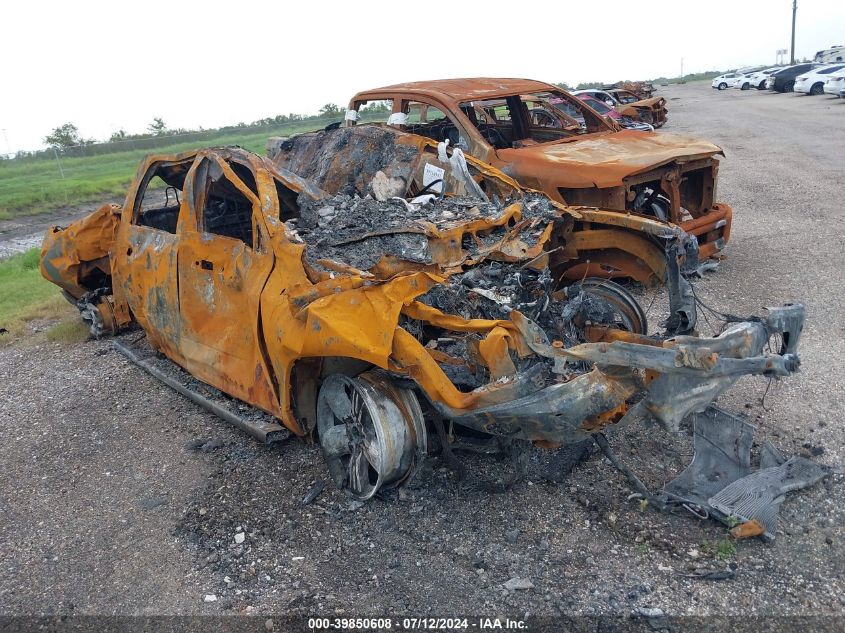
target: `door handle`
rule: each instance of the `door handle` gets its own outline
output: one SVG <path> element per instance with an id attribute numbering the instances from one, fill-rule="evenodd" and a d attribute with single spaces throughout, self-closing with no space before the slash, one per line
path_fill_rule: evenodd
<path id="1" fill-rule="evenodd" d="M 214 265 L 211 261 L 203 259 L 198 262 L 197 263 L 201 269 L 206 270 L 213 271 L 214 269 Z"/>

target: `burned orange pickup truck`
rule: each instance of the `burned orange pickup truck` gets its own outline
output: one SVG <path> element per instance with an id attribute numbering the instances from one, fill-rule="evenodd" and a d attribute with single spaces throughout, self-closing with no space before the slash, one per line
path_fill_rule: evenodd
<path id="1" fill-rule="evenodd" d="M 716 200 L 720 147 L 699 139 L 622 129 L 567 92 L 547 83 L 523 79 L 475 78 L 405 83 L 360 92 L 352 97 L 346 117 L 347 125 L 354 125 L 362 108 L 389 104 L 389 123 L 413 133 L 444 141 L 496 167 L 526 187 L 545 192 L 551 199 L 571 205 L 583 205 L 654 218 L 681 226 L 688 233 L 697 237 L 702 259 L 720 253 L 730 237 L 732 207 Z M 612 272 L 593 270 L 590 274 L 614 276 L 613 270 L 636 279 L 635 267 L 646 258 L 635 249 L 628 249 L 611 264 Z M 533 109 L 545 116 L 531 116 Z M 551 122 L 545 112 L 559 120 Z"/>
<path id="2" fill-rule="evenodd" d="M 349 153 L 338 167 L 319 138 L 305 137 L 303 144 L 280 149 L 333 193 L 239 147 L 149 157 L 141 164 L 122 207 L 108 204 L 66 228 L 53 227 L 43 241 L 41 271 L 73 300 L 98 335 L 140 325 L 151 347 L 203 382 L 270 415 L 271 423 L 234 422 L 262 440 L 284 428 L 297 436 L 318 437 L 331 476 L 338 486 L 360 500 L 407 481 L 428 453 L 430 428 L 444 438 L 444 424 L 508 446 L 535 440 L 547 448 L 591 438 L 616 423 L 653 419 L 674 430 L 689 413 L 706 411 L 695 428 L 712 439 L 700 449 L 713 453 L 692 465 L 665 502 L 691 504 L 740 523 L 754 520 L 741 485 L 742 508 L 735 508 L 730 484 L 755 483 L 738 437 L 750 447 L 750 427 L 710 404 L 743 375 L 787 376 L 798 369 L 797 348 L 805 314 L 799 304 L 772 309 L 767 317 L 732 322 L 716 337 L 695 334 L 694 303 L 683 320 L 671 313 L 663 331 L 649 333 L 644 310 L 629 292 L 611 281 L 591 279 L 568 283 L 554 264 L 577 256 L 573 234 L 580 213 L 520 187 L 500 172 L 456 151 L 449 155 L 428 139 L 373 128 L 366 133 L 360 154 Z M 691 292 L 678 271 L 683 233 L 649 219 L 665 243 L 670 312 Z M 776 465 L 762 492 L 796 488 L 794 461 Z M 369 173 L 363 164 L 385 156 L 384 168 Z M 126 354 L 156 376 L 149 363 L 124 350 Z M 780 346 L 772 353 L 765 352 L 773 336 Z M 700 466 L 717 464 L 719 477 Z M 730 497 L 708 499 L 724 488 Z M 808 482 L 824 475 L 809 469 Z M 440 441 L 443 451 L 458 444 Z"/>

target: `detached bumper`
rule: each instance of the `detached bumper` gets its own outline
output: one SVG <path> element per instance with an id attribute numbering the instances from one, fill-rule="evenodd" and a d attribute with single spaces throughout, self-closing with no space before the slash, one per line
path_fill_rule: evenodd
<path id="1" fill-rule="evenodd" d="M 585 437 L 596 429 L 596 424 L 615 410 L 619 411 L 636 393 L 644 391 L 645 395 L 630 412 L 654 416 L 666 429 L 675 430 L 688 414 L 705 410 L 711 402 L 744 375 L 787 376 L 797 371 L 800 364 L 797 348 L 804 321 L 804 307 L 796 304 L 770 309 L 768 318 L 734 324 L 718 337 L 679 336 L 662 342 L 632 335 L 626 340 L 604 343 L 589 343 L 566 349 L 553 347 L 540 327 L 519 313 L 513 313 L 512 318 L 534 353 L 555 360 L 555 373 L 563 373 L 566 363 L 583 362 L 595 365 L 593 371 L 566 382 L 558 383 L 516 400 L 470 411 L 456 411 L 435 403 L 441 414 L 455 422 L 486 433 L 522 439 L 568 442 Z M 764 354 L 763 349 L 773 333 L 781 333 L 784 344 L 778 354 Z"/>

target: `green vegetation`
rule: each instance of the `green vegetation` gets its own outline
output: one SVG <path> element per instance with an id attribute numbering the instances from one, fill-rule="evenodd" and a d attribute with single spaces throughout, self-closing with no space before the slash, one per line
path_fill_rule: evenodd
<path id="1" fill-rule="evenodd" d="M 263 154 L 267 137 L 306 131 L 315 127 L 306 125 L 290 126 L 284 129 L 266 129 L 259 132 L 208 135 L 205 139 L 184 141 L 174 136 L 155 137 L 158 144 L 153 148 L 133 149 L 101 155 L 67 157 L 59 153 L 59 159 L 43 157 L 0 161 L 0 220 L 23 215 L 51 210 L 59 206 L 98 201 L 120 196 L 124 193 L 143 157 L 151 153 L 171 153 L 209 146 L 238 145 Z"/>
<path id="2" fill-rule="evenodd" d="M 715 543 L 707 542 L 702 543 L 701 550 L 704 555 L 712 556 L 719 560 L 727 560 L 733 557 L 736 552 L 736 545 L 733 539 L 728 536 Z"/>
<path id="3" fill-rule="evenodd" d="M 660 77 L 647 80 L 646 81 L 656 86 L 667 84 L 687 83 L 688 82 L 708 80 L 730 71 L 722 70 L 716 70 L 697 73 L 691 73 L 683 76 L 669 77 Z M 601 89 L 615 82 L 605 82 L 590 81 L 577 84 L 574 88 L 563 82 L 553 84 L 568 91 L 574 90 Z"/>
<path id="4" fill-rule="evenodd" d="M 56 148 L 32 153 L 21 153 L 17 158 L 0 160 L 0 220 L 30 214 L 48 211 L 61 206 L 104 201 L 123 196 L 142 158 L 151 153 L 172 153 L 213 146 L 237 145 L 263 155 L 267 139 L 272 136 L 285 136 L 320 129 L 341 119 L 342 110 L 334 104 L 326 104 L 323 115 L 306 118 L 295 115 L 278 117 L 282 123 L 269 119 L 249 125 L 241 124 L 216 130 L 196 131 L 161 131 L 143 135 L 116 134 L 111 141 L 103 143 L 86 142 L 81 145 L 61 149 L 59 143 L 63 138 L 52 138 Z M 381 120 L 386 109 L 381 103 L 362 111 L 361 121 Z M 63 134 L 73 137 L 72 123 L 53 130 L 53 136 Z M 165 123 L 157 118 L 150 127 L 154 130 Z"/>
<path id="5" fill-rule="evenodd" d="M 718 542 L 716 545 L 716 557 L 720 560 L 729 560 L 736 552 L 736 545 L 730 538 L 726 537 Z"/>
<path id="6" fill-rule="evenodd" d="M 671 84 L 684 83 L 698 81 L 708 80 L 730 71 L 719 70 L 696 73 L 692 73 L 682 76 L 670 77 L 672 78 L 661 77 L 651 80 L 654 85 Z"/>
<path id="7" fill-rule="evenodd" d="M 61 322 L 48 329 L 46 333 L 46 337 L 48 341 L 66 344 L 70 344 L 82 342 L 88 339 L 90 334 L 89 328 L 87 324 L 79 318 L 79 314 Z"/>
<path id="8" fill-rule="evenodd" d="M 59 293 L 59 289 L 41 276 L 39 269 L 40 252 L 37 248 L 0 261 L 0 328 L 7 329 L 7 333 L 0 334 L 0 343 L 4 342 L 22 331 L 25 322 L 35 318 L 46 318 L 67 314 L 72 308 Z"/>

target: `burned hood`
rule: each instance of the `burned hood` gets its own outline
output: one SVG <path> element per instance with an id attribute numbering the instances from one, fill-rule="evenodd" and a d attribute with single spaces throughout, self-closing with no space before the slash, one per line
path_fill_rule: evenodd
<path id="1" fill-rule="evenodd" d="M 666 101 L 663 97 L 650 97 L 652 98 L 642 99 L 639 101 L 628 104 L 628 105 L 639 106 L 643 106 L 652 107 L 657 106 L 661 107 L 665 105 Z"/>
<path id="2" fill-rule="evenodd" d="M 627 107 L 637 109 L 643 109 L 658 110 L 665 107 L 665 99 L 662 97 L 654 97 L 650 98 L 628 103 L 624 103 L 617 106 L 618 109 Z"/>
<path id="3" fill-rule="evenodd" d="M 514 171 L 535 174 L 543 171 L 544 177 L 559 182 L 558 186 L 570 188 L 607 187 L 620 186 L 624 178 L 676 161 L 684 162 L 723 154 L 721 148 L 709 142 L 691 137 L 627 130 L 566 142 L 546 144 L 516 149 L 500 150 L 498 155 L 513 166 L 504 172 Z"/>

